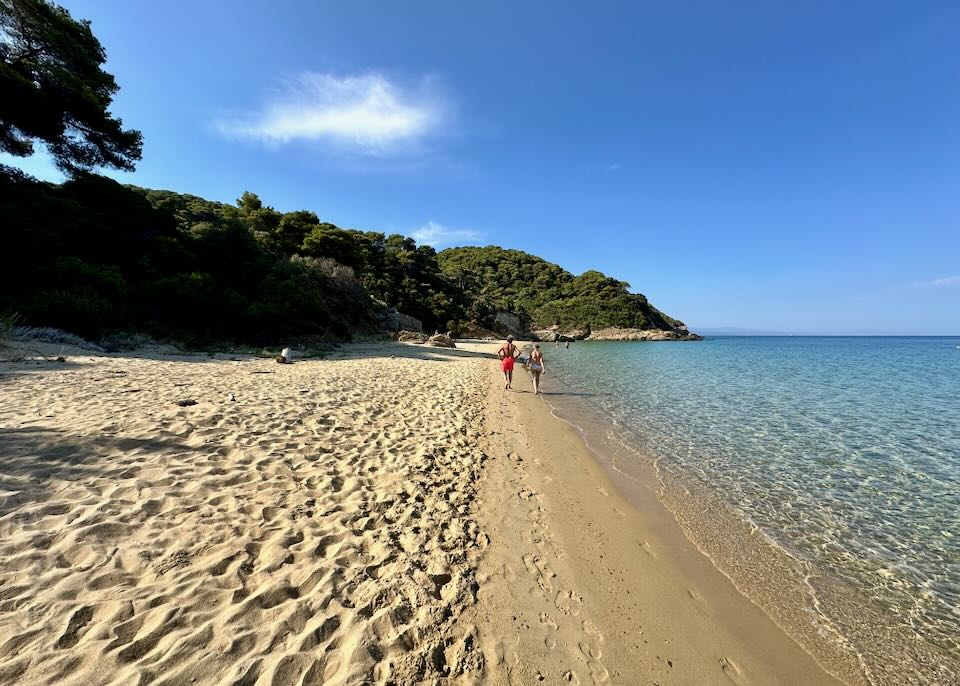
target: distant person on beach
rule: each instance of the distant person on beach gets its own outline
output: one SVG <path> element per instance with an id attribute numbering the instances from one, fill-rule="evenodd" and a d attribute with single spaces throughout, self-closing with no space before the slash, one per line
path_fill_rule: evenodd
<path id="1" fill-rule="evenodd" d="M 501 366 L 505 382 L 505 389 L 511 389 L 512 381 L 512 373 L 516 359 L 520 352 L 516 345 L 514 345 L 512 336 L 508 336 L 505 342 L 498 351 L 498 356 L 501 361 Z"/>
<path id="2" fill-rule="evenodd" d="M 568 349 L 570 348 L 570 342 L 569 340 L 565 342 L 565 348 Z"/>
<path id="3" fill-rule="evenodd" d="M 290 363 L 290 359 L 291 355 L 289 346 L 282 349 L 282 350 L 276 361 L 282 364 L 286 364 Z"/>
<path id="4" fill-rule="evenodd" d="M 535 344 L 534 349 L 530 354 L 528 367 L 532 377 L 534 391 L 535 395 L 540 393 L 539 389 L 540 377 L 545 371 L 545 366 L 542 353 L 539 344 Z"/>

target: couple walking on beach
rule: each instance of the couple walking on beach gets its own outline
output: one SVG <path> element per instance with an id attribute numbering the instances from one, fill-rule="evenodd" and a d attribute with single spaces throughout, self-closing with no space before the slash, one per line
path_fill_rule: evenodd
<path id="1" fill-rule="evenodd" d="M 512 375 L 516 360 L 520 357 L 520 351 L 513 341 L 513 336 L 508 336 L 505 343 L 501 346 L 498 352 L 505 383 L 505 389 L 509 391 L 512 387 Z M 542 353 L 539 344 L 535 344 L 534 349 L 530 354 L 527 365 L 531 375 L 535 394 L 539 394 L 539 384 L 541 375 L 546 372 Z"/>

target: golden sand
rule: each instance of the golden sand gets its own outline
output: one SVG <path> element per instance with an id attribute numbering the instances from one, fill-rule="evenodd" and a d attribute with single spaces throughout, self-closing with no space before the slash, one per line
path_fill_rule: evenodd
<path id="1" fill-rule="evenodd" d="M 463 344 L 456 350 L 386 344 L 351 347 L 346 355 L 280 366 L 271 361 L 191 357 L 70 355 L 65 363 L 27 360 L 0 363 L 0 683 L 35 684 L 495 684 L 830 684 L 837 683 L 664 523 L 625 502 L 575 433 L 529 392 L 521 370 L 510 394 L 499 383 L 491 346 Z"/>

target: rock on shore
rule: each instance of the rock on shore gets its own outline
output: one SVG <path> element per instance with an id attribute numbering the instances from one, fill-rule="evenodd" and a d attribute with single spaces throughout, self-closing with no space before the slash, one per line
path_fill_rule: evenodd
<path id="1" fill-rule="evenodd" d="M 607 327 L 594 331 L 587 329 L 575 329 L 564 331 L 554 327 L 547 329 L 531 331 L 533 337 L 545 342 L 586 340 L 597 341 L 601 340 L 608 341 L 685 341 L 702 340 L 702 336 L 689 332 L 685 326 L 672 330 Z"/>
<path id="2" fill-rule="evenodd" d="M 689 341 L 702 340 L 703 336 L 681 329 L 675 330 L 639 329 L 608 327 L 590 333 L 586 340 L 596 341 Z"/>

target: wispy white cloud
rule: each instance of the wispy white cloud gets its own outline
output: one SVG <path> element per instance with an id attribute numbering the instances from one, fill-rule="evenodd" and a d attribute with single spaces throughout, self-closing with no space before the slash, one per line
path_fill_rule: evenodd
<path id="1" fill-rule="evenodd" d="M 621 168 L 621 164 L 619 163 L 611 163 L 606 165 L 605 164 L 605 169 L 610 172 L 614 172 L 619 170 Z"/>
<path id="2" fill-rule="evenodd" d="M 427 244 L 436 248 L 443 246 L 460 245 L 474 243 L 482 239 L 481 233 L 468 229 L 451 229 L 430 220 L 423 226 L 411 232 L 411 236 L 420 244 Z"/>
<path id="3" fill-rule="evenodd" d="M 935 279 L 930 281 L 916 282 L 909 284 L 910 287 L 917 288 L 936 288 L 960 285 L 960 275 L 956 276 L 949 276 Z"/>
<path id="4" fill-rule="evenodd" d="M 934 280 L 931 284 L 932 286 L 937 287 L 956 285 L 960 285 L 960 276 L 949 276 Z"/>
<path id="5" fill-rule="evenodd" d="M 416 87 L 408 88 L 396 84 L 383 75 L 375 73 L 341 77 L 326 73 L 306 72 L 287 80 L 268 100 L 257 113 L 216 121 L 217 128 L 223 135 L 278 145 L 304 141 L 328 142 L 340 149 L 369 155 L 384 156 L 414 149 L 428 137 L 442 132 L 450 126 L 451 108 L 431 79 L 424 79 Z"/>

